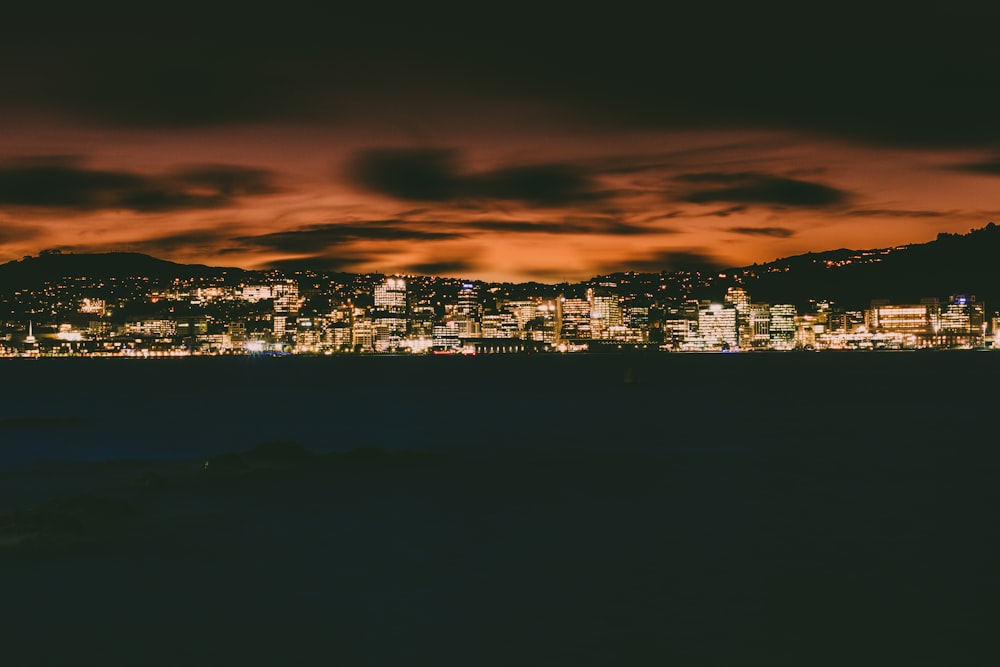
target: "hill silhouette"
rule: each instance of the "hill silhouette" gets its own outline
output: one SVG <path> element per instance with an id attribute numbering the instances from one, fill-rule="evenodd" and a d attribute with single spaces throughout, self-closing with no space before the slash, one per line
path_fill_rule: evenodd
<path id="1" fill-rule="evenodd" d="M 0 265 L 0 287 L 12 289 L 29 289 L 67 277 L 85 277 L 95 279 L 138 277 L 147 277 L 153 280 L 171 280 L 175 278 L 216 278 L 223 277 L 237 279 L 248 273 L 242 269 L 229 267 L 214 267 L 198 264 L 182 264 L 160 259 L 140 253 L 120 252 L 84 254 L 49 252 L 44 252 L 38 257 L 27 257 Z"/>
<path id="2" fill-rule="evenodd" d="M 754 301 L 774 303 L 781 302 L 793 303 L 803 309 L 812 300 L 829 300 L 844 308 L 867 308 L 872 299 L 888 299 L 894 303 L 914 303 L 925 297 L 945 298 L 956 294 L 975 295 L 979 301 L 996 302 L 1000 297 L 1000 274 L 995 269 L 995 262 L 1000 253 L 1000 227 L 991 222 L 984 227 L 962 234 L 940 233 L 935 241 L 881 249 L 861 250 L 841 249 L 818 253 L 810 253 L 734 270 L 735 274 L 743 276 L 743 284 Z"/>

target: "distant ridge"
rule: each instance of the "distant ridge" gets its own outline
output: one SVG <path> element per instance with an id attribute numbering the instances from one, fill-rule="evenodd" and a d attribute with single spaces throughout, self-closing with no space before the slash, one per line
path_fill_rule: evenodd
<path id="1" fill-rule="evenodd" d="M 121 252 L 77 254 L 45 251 L 38 257 L 27 257 L 0 265 L 0 288 L 11 289 L 32 288 L 47 282 L 57 281 L 67 277 L 82 277 L 103 279 L 145 276 L 155 280 L 171 280 L 175 278 L 219 277 L 223 275 L 237 279 L 247 274 L 246 270 L 229 267 L 214 267 L 198 264 L 182 264 L 156 258 L 141 253 Z"/>
<path id="2" fill-rule="evenodd" d="M 811 299 L 829 299 L 846 308 L 866 308 L 873 299 L 884 298 L 896 303 L 915 303 L 926 297 L 946 298 L 954 294 L 975 295 L 979 300 L 997 304 L 1000 300 L 1000 227 L 991 222 L 984 227 L 962 234 L 940 233 L 935 241 L 887 248 L 864 250 L 841 249 L 795 256 L 763 264 L 732 269 L 728 272 L 740 276 L 753 300 L 772 303 L 782 301 L 805 307 Z"/>

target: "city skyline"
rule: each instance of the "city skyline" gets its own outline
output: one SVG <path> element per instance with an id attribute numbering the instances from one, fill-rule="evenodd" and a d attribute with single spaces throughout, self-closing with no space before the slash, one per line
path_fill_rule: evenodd
<path id="1" fill-rule="evenodd" d="M 261 268 L 450 275 L 493 281 L 573 282 L 616 271 L 667 271 L 745 266 L 812 251 L 888 247 L 980 227 L 1000 214 L 1000 133 L 992 116 L 997 101 L 996 45 L 988 31 L 997 10 L 938 9 L 921 15 L 845 11 L 820 21 L 792 12 L 679 10 L 662 22 L 640 14 L 603 15 L 499 12 L 486 23 L 458 15 L 349 11 L 311 26 L 310 17 L 198 14 L 197 24 L 179 8 L 150 27 L 124 15 L 85 13 L 42 17 L 20 8 L 0 49 L 0 119 L 10 131 L 0 146 L 0 262 L 55 247 L 72 253 L 127 249 L 179 262 Z"/>

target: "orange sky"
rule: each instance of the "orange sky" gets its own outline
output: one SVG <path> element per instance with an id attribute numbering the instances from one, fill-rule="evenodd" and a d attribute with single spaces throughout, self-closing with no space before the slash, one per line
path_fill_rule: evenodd
<path id="1" fill-rule="evenodd" d="M 1 120 L 6 131 L 0 146 L 0 260 L 16 259 L 50 247 L 75 252 L 134 250 L 177 261 L 258 268 L 270 266 L 433 274 L 492 280 L 582 280 L 603 272 L 739 266 L 809 251 L 887 246 L 932 240 L 938 232 L 964 232 L 1000 217 L 1000 135 L 984 110 L 996 94 L 995 72 L 960 59 L 966 52 L 938 60 L 894 59 L 893 42 L 880 43 L 878 24 L 844 23 L 855 35 L 850 52 L 825 49 L 836 30 L 804 40 L 774 28 L 783 41 L 766 48 L 743 36 L 738 20 L 719 26 L 731 38 L 709 52 L 695 37 L 680 37 L 666 46 L 643 42 L 642 26 L 603 60 L 581 47 L 604 23 L 583 17 L 580 30 L 553 42 L 539 26 L 504 24 L 474 36 L 430 22 L 423 26 L 436 41 L 402 23 L 391 25 L 361 18 L 358 37 L 332 42 L 277 35 L 270 50 L 257 48 L 256 32 L 172 32 L 143 36 L 122 30 L 99 34 L 46 28 L 9 38 L 0 51 Z M 520 51 L 505 49 L 508 33 L 519 36 Z M 970 17 L 950 14 L 943 18 L 974 27 Z M 953 105 L 940 103 L 942 91 L 952 94 Z M 955 92 L 979 95 L 967 102 Z M 893 66 L 894 79 L 879 78 Z"/>

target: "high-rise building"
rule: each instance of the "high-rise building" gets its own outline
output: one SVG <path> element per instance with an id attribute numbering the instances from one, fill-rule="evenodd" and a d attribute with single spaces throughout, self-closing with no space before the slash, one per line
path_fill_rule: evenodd
<path id="1" fill-rule="evenodd" d="M 405 316 L 407 312 L 407 290 L 406 281 L 400 277 L 390 277 L 374 287 L 374 310 L 378 312 Z"/>
<path id="2" fill-rule="evenodd" d="M 406 281 L 400 277 L 390 277 L 375 286 L 373 297 L 373 317 L 374 349 L 378 352 L 393 352 L 399 350 L 401 341 L 406 338 L 408 329 L 407 312 L 407 288 Z"/>
<path id="3" fill-rule="evenodd" d="M 470 319 L 474 321 L 480 321 L 482 314 L 482 305 L 480 297 L 479 288 L 475 283 L 463 283 L 457 295 L 457 315 Z"/>
<path id="4" fill-rule="evenodd" d="M 740 348 L 748 349 L 752 347 L 753 335 L 753 330 L 750 321 L 750 312 L 751 300 L 747 291 L 743 287 L 730 286 L 724 298 L 724 303 L 732 306 L 736 309 L 737 313 L 738 344 Z"/>
<path id="5" fill-rule="evenodd" d="M 274 301 L 274 309 L 275 313 L 288 314 L 294 314 L 298 312 L 300 306 L 298 285 L 296 281 L 288 279 L 270 286 Z"/>
<path id="6" fill-rule="evenodd" d="M 770 323 L 771 317 L 769 304 L 750 304 L 749 309 L 748 318 L 750 333 L 749 347 L 752 349 L 766 349 L 771 346 L 770 333 Z"/>
<path id="7" fill-rule="evenodd" d="M 706 349 L 730 349 L 738 345 L 737 324 L 737 311 L 735 307 L 716 303 L 707 305 L 699 309 L 698 329 L 698 336 L 704 344 Z"/>
<path id="8" fill-rule="evenodd" d="M 775 304 L 770 306 L 769 335 L 772 349 L 779 350 L 791 350 L 795 348 L 796 328 L 796 318 L 797 312 L 795 306 L 790 304 Z"/>
<path id="9" fill-rule="evenodd" d="M 607 339 L 611 337 L 610 331 L 614 327 L 621 327 L 623 323 L 619 297 L 608 287 L 604 286 L 588 290 L 588 298 L 591 307 L 590 320 L 591 337 L 595 339 Z"/>
<path id="10" fill-rule="evenodd" d="M 591 316 L 591 306 L 589 300 L 581 298 L 564 298 L 560 300 L 562 319 L 562 327 L 561 338 L 576 339 L 583 339 L 590 338 Z"/>

